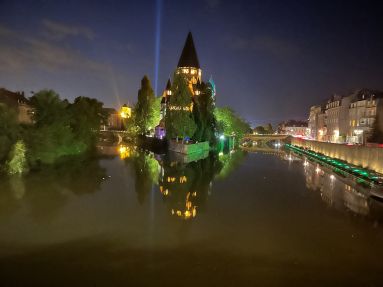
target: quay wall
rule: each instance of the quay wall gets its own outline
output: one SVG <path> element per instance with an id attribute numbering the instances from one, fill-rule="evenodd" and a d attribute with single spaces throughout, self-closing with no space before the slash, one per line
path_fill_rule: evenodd
<path id="1" fill-rule="evenodd" d="M 185 154 L 190 154 L 194 153 L 199 152 L 209 151 L 209 142 L 203 142 L 192 144 L 186 144 L 181 142 L 177 142 L 173 140 L 172 139 L 169 143 L 169 150 L 180 153 Z"/>
<path id="2" fill-rule="evenodd" d="M 380 173 L 383 173 L 383 148 L 375 147 L 371 147 L 356 145 L 348 145 L 314 141 L 297 138 L 293 138 L 290 142 L 294 145 L 307 148 L 314 151 L 314 152 L 318 152 L 331 157 L 340 159 L 352 164 L 373 170 Z"/>

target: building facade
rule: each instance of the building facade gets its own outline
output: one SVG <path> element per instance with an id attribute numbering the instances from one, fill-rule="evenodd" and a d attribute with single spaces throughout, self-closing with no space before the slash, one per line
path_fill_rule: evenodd
<path id="1" fill-rule="evenodd" d="M 315 105 L 310 108 L 309 118 L 308 122 L 309 136 L 310 138 L 315 140 L 319 140 L 319 138 L 323 138 L 323 136 L 325 129 L 325 113 L 325 109 L 323 105 Z"/>
<path id="2" fill-rule="evenodd" d="M 24 92 L 12 92 L 8 90 L 1 88 L 0 89 L 0 104 L 3 104 L 10 108 L 15 110 L 17 114 L 18 121 L 19 123 L 28 124 L 32 124 L 33 122 L 33 110 L 29 103 L 28 99 L 25 97 Z"/>
<path id="3" fill-rule="evenodd" d="M 324 136 L 325 141 L 334 142 L 339 142 L 340 132 L 339 128 L 340 124 L 340 120 L 341 102 L 341 97 L 337 95 L 333 95 L 328 101 L 325 108 L 325 120 L 326 132 Z"/>
<path id="4" fill-rule="evenodd" d="M 319 105 L 311 107 L 309 113 L 309 123 L 310 135 L 313 140 L 324 141 L 336 143 L 343 143 L 362 144 L 366 143 L 371 133 L 374 122 L 378 114 L 383 114 L 383 92 L 361 89 L 347 96 L 333 95 L 327 102 L 322 110 Z"/>
<path id="5" fill-rule="evenodd" d="M 304 121 L 290 120 L 283 122 L 278 125 L 278 133 L 283 134 L 285 134 L 297 137 L 310 137 L 310 132 L 308 126 L 308 122 Z"/>
<path id="6" fill-rule="evenodd" d="M 353 100 L 351 101 L 349 111 L 349 117 L 348 142 L 352 143 L 363 144 L 367 142 L 367 140 L 371 133 L 373 125 L 377 115 L 383 113 L 382 101 L 383 95 L 379 93 L 373 92 L 367 90 L 363 90 L 356 94 Z"/>

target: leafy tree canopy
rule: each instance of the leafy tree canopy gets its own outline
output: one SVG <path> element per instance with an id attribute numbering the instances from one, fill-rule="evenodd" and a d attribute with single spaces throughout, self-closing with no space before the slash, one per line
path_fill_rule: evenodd
<path id="1" fill-rule="evenodd" d="M 140 134 L 145 134 L 149 130 L 154 128 L 158 124 L 160 116 L 160 103 L 161 102 L 157 103 L 149 78 L 145 75 L 141 81 L 141 87 L 138 93 L 138 100 L 134 110 L 135 118 L 135 123 L 138 128 Z"/>
<path id="2" fill-rule="evenodd" d="M 240 139 L 242 138 L 244 134 L 251 132 L 251 128 L 249 124 L 244 120 L 237 115 L 232 109 L 228 107 L 220 108 L 217 107 L 215 110 L 215 114 L 217 122 L 218 128 L 218 132 L 221 134 L 230 135 L 234 135 Z"/>
<path id="3" fill-rule="evenodd" d="M 193 108 L 192 95 L 190 90 L 184 77 L 180 75 L 175 75 L 172 87 L 172 94 L 169 100 L 167 112 L 165 118 L 165 122 L 166 126 L 167 136 L 171 138 L 177 137 L 181 137 L 183 138 L 187 137 L 192 138 L 197 128 L 193 117 L 193 113 L 189 110 Z"/>
<path id="4" fill-rule="evenodd" d="M 216 141 L 216 121 L 214 113 L 215 108 L 214 101 L 212 95 L 212 91 L 206 84 L 202 83 L 200 94 L 194 96 L 194 103 L 195 103 L 193 111 L 195 120 L 197 127 L 196 131 L 194 135 L 195 140 L 200 141 L 209 141 L 211 145 L 214 145 Z"/>

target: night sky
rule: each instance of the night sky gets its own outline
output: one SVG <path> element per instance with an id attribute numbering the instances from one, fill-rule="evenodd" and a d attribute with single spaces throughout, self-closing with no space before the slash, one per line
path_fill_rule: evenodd
<path id="1" fill-rule="evenodd" d="M 121 103 L 133 104 L 136 100 L 141 78 L 147 73 L 159 96 L 176 66 L 188 31 L 192 31 L 205 81 L 212 75 L 217 87 L 217 106 L 230 106 L 254 125 L 270 122 L 275 123 L 289 118 L 307 119 L 309 106 L 319 103 L 334 93 L 344 94 L 359 88 L 383 89 L 383 3 L 368 1 L 275 1 L 225 1 L 221 0 L 159 1 L 48 1 L 34 0 L 28 1 L 0 0 L 0 86 L 13 90 L 24 90 L 27 94 L 45 88 L 55 89 L 63 98 L 72 100 L 78 96 L 96 97 L 110 107 L 116 107 Z M 155 76 L 158 65 L 158 81 Z"/>

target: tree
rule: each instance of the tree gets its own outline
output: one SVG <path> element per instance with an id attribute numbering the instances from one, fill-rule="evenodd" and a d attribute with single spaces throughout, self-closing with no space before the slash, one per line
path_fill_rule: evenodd
<path id="1" fill-rule="evenodd" d="M 75 103 L 69 105 L 70 125 L 75 136 L 76 140 L 80 141 L 89 147 L 93 146 L 94 143 L 97 138 L 98 131 L 102 123 L 106 122 L 108 115 L 103 108 L 103 104 L 97 100 L 86 97 L 77 97 L 74 102 Z"/>
<path id="2" fill-rule="evenodd" d="M 82 154 L 88 151 L 92 151 L 96 144 L 97 134 L 101 124 L 107 120 L 107 113 L 103 108 L 103 103 L 99 102 L 98 100 L 86 97 L 77 97 L 72 104 L 65 100 L 61 100 L 58 94 L 51 90 L 42 90 L 29 99 L 34 110 L 34 126 L 25 132 L 25 139 L 28 149 L 28 161 L 33 166 L 40 164 L 52 164 L 63 157 L 78 155 Z"/>
<path id="3" fill-rule="evenodd" d="M 144 134 L 158 124 L 159 119 L 160 107 L 156 107 L 156 101 L 153 90 L 151 86 L 150 82 L 146 74 L 141 81 L 141 87 L 138 93 L 138 100 L 134 110 L 135 116 L 135 123 L 138 127 L 139 133 Z"/>
<path id="4" fill-rule="evenodd" d="M 194 96 L 194 107 L 193 111 L 194 117 L 197 127 L 196 131 L 194 135 L 194 139 L 200 141 L 209 141 L 212 146 L 216 143 L 216 135 L 215 137 L 216 129 L 216 121 L 214 113 L 215 108 L 214 103 L 212 96 L 212 91 L 207 85 L 203 83 L 202 85 L 200 94 Z"/>
<path id="5" fill-rule="evenodd" d="M 167 136 L 171 138 L 177 137 L 181 137 L 183 138 L 187 137 L 192 138 L 196 130 L 196 125 L 194 120 L 192 111 L 193 107 L 192 96 L 191 92 L 184 77 L 180 75 L 175 75 L 174 80 L 172 87 L 172 94 L 169 100 L 165 121 Z"/>
<path id="6" fill-rule="evenodd" d="M 373 124 L 371 137 L 370 135 L 369 140 L 369 141 L 375 143 L 383 143 L 383 118 L 382 118 L 380 113 L 378 111 L 374 122 Z"/>
<path id="7" fill-rule="evenodd" d="M 271 124 L 269 122 L 268 124 L 264 126 L 265 133 L 270 134 L 274 133 L 273 132 L 273 128 Z"/>
<path id="8" fill-rule="evenodd" d="M 26 147 L 23 141 L 19 140 L 14 145 L 10 154 L 10 159 L 7 163 L 7 172 L 12 175 L 15 174 L 20 174 L 24 173 L 27 169 L 26 152 Z"/>
<path id="9" fill-rule="evenodd" d="M 220 108 L 217 107 L 215 110 L 215 114 L 217 122 L 218 131 L 220 134 L 231 135 L 235 135 L 239 139 L 235 142 L 239 143 L 237 142 L 241 140 L 244 134 L 251 132 L 251 128 L 249 124 L 237 115 L 232 109 L 228 107 Z"/>
<path id="10" fill-rule="evenodd" d="M 56 122 L 60 122 L 64 124 L 69 124 L 69 117 L 67 112 L 67 108 L 69 104 L 66 100 L 62 101 L 59 96 L 55 91 L 51 90 L 43 90 L 33 95 L 30 99 L 30 103 L 34 110 L 33 119 L 36 127 L 40 127 L 45 125 L 49 125 Z"/>
<path id="11" fill-rule="evenodd" d="M 6 106 L 7 105 L 0 104 L 0 163 L 4 162 L 7 158 L 13 144 L 16 142 L 20 135 L 19 136 L 20 131 L 20 127 L 17 121 L 17 116 L 16 111 Z"/>

